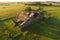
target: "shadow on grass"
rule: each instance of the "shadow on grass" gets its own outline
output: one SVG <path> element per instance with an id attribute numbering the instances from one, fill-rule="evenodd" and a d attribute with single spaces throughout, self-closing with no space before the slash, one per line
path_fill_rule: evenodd
<path id="1" fill-rule="evenodd" d="M 0 20 L 0 26 L 2 26 L 5 30 L 2 29 L 1 31 L 3 30 L 3 31 L 10 30 L 9 32 L 11 32 L 12 34 L 14 33 L 12 33 L 12 28 L 13 28 L 14 31 L 14 26 L 13 25 L 15 25 L 12 22 L 14 22 L 14 21 L 16 17 L 8 18 L 4 20 Z M 10 37 L 11 35 L 8 37 L 11 38 L 12 40 L 18 40 L 21 37 L 22 33 L 15 37 Z M 12 27 L 11 30 L 9 28 Z M 6 22 L 7 24 L 3 23 Z M 19 30 L 19 29 L 16 29 Z M 6 27 L 6 26 L 8 26 Z M 12 22 L 11 22 L 12 21 Z M 8 34 L 7 35 L 8 35 Z"/>
<path id="2" fill-rule="evenodd" d="M 26 40 L 24 39 L 28 39 L 27 35 L 28 37 L 30 35 L 29 40 L 33 35 L 30 34 L 34 34 L 41 36 L 40 37 L 43 36 L 56 40 L 60 40 L 60 20 L 56 19 L 58 18 L 51 17 L 51 18 L 46 19 L 43 21 L 37 21 L 32 25 L 30 25 L 30 26 L 23 29 L 22 31 L 23 33 L 11 39 L 15 40 L 19 40 L 20 38 Z M 9 18 L 5 20 L 0 20 L 0 26 L 3 26 L 5 24 L 2 22 L 6 21 L 15 19 L 14 18 L 13 16 L 13 18 Z M 28 33 L 24 36 L 23 37 L 24 33 L 25 32 L 28 31 L 30 33 Z M 40 38 L 39 37 L 35 37 L 38 38 Z M 39 39 L 39 40 L 40 40 L 41 39 Z"/>
<path id="3" fill-rule="evenodd" d="M 32 25 L 26 28 L 25 28 L 22 30 L 23 32 L 28 31 L 32 34 L 42 35 L 55 40 L 60 40 L 60 20 L 56 19 L 58 18 L 50 17 L 52 18 L 46 19 L 43 21 L 39 21 Z"/>

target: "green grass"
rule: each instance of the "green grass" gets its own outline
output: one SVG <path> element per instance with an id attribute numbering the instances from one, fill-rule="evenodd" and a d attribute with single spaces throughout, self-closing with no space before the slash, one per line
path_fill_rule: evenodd
<path id="1" fill-rule="evenodd" d="M 1 32 L 0 36 L 0 40 L 60 40 L 60 8 L 58 7 L 44 7 L 44 11 L 45 10 L 49 13 L 53 15 L 53 17 L 49 19 L 47 19 L 44 21 L 38 21 L 32 25 L 31 25 L 24 29 L 22 31 L 22 28 L 21 30 L 19 26 L 15 27 L 14 28 L 15 23 L 12 21 L 12 17 L 18 16 L 18 12 L 19 14 L 23 9 L 24 11 L 25 5 L 19 5 L 13 6 L 15 5 L 11 6 L 10 6 L 6 8 L 0 7 L 0 31 L 1 29 L 0 34 Z M 36 7 L 32 7 L 33 9 Z M 2 14 L 1 15 L 1 13 L 2 13 Z M 9 37 L 9 35 L 10 35 L 10 36 Z M 11 37 L 11 35 L 12 35 L 12 36 Z"/>
<path id="2" fill-rule="evenodd" d="M 44 7 L 44 11 L 45 10 L 49 13 L 53 15 L 51 16 L 53 16 L 60 19 L 60 7 Z"/>
<path id="3" fill-rule="evenodd" d="M 24 30 L 23 30 L 24 33 L 23 33 L 23 37 L 22 38 L 23 40 L 26 40 L 26 39 L 29 40 L 30 39 L 31 40 L 35 39 L 35 40 L 60 40 L 60 25 L 59 24 L 60 24 L 60 21 L 54 18 L 51 20 L 50 19 L 46 21 L 42 21 L 42 22 L 40 22 L 38 21 L 38 22 L 36 22 L 37 23 L 30 26 Z M 24 36 L 25 39 L 23 39 Z M 25 32 L 27 32 L 26 34 Z M 50 20 L 50 21 L 49 20 Z"/>
<path id="4" fill-rule="evenodd" d="M 13 17 L 18 16 L 19 13 L 25 9 L 25 7 L 22 3 L 22 5 L 13 5 L 5 7 L 6 6 L 0 6 L 0 20 L 2 20 Z"/>

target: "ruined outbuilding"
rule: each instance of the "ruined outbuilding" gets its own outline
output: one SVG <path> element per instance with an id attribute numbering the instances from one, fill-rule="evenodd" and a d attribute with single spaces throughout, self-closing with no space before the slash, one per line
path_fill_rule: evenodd
<path id="1" fill-rule="evenodd" d="M 40 13 L 36 12 L 23 12 L 21 13 L 20 13 L 16 21 L 17 24 L 22 28 L 26 27 L 30 25 L 34 22 L 34 19 L 38 19 L 37 20 L 41 18 L 42 20 L 42 13 L 40 16 Z"/>

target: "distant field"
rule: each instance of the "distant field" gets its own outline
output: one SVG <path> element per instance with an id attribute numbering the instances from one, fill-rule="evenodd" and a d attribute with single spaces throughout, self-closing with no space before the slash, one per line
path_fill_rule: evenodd
<path id="1" fill-rule="evenodd" d="M 20 12 L 24 10 L 26 6 L 22 4 L 21 6 L 21 4 L 19 5 L 15 4 L 17 5 L 4 6 L 0 6 L 0 19 L 3 19 L 12 17 L 17 16 Z M 60 16 L 59 14 L 60 12 L 59 13 L 60 9 L 59 7 L 44 7 L 44 11 L 45 10 L 50 13 L 57 17 L 58 16 Z M 31 8 L 35 10 L 39 7 L 34 6 L 30 6 L 33 7 Z M 56 14 L 57 14 L 57 15 L 56 16 Z"/>
<path id="2" fill-rule="evenodd" d="M 24 5 L 11 5 L 13 6 L 9 6 L 3 7 L 5 6 L 0 6 L 0 20 L 3 20 L 1 21 L 0 22 L 0 29 L 1 28 L 2 28 L 2 29 L 1 29 L 0 30 L 2 31 L 0 31 L 1 35 L 0 33 L 0 39 L 3 40 L 60 40 L 60 7 L 54 7 L 48 6 L 50 7 L 45 6 L 43 7 L 45 11 L 46 11 L 52 15 L 53 17 L 51 19 L 47 19 L 44 21 L 39 21 L 32 25 L 31 25 L 23 30 L 21 30 L 19 26 L 15 27 L 14 28 L 15 23 L 11 20 L 13 19 L 8 19 L 10 18 L 18 16 L 19 13 L 24 10 L 26 6 Z M 33 10 L 34 8 L 36 11 L 37 7 L 35 6 L 31 6 Z M 8 37 L 8 33 L 9 34 L 13 35 L 13 37 Z M 3 28 L 5 28 L 4 30 Z M 6 20 L 5 21 L 5 19 L 6 19 Z M 5 33 L 5 34 L 4 35 L 4 33 Z"/>
<path id="3" fill-rule="evenodd" d="M 25 7 L 22 3 L 22 5 L 18 5 L 6 6 L 0 6 L 0 19 L 4 19 L 13 17 L 18 15 L 19 13 L 25 9 Z"/>
<path id="4" fill-rule="evenodd" d="M 55 17 L 60 18 L 60 7 L 44 7 L 44 11 L 45 10 L 49 13 L 53 15 Z"/>

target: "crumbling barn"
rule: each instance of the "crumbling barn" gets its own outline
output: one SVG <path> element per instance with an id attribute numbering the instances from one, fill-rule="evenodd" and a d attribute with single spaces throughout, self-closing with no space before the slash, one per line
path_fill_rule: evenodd
<path id="1" fill-rule="evenodd" d="M 20 13 L 16 21 L 17 24 L 22 28 L 26 27 L 30 25 L 34 22 L 34 19 L 40 19 L 41 16 L 41 20 L 42 18 L 42 14 L 40 15 L 40 13 L 36 12 L 23 12 L 21 13 Z"/>

